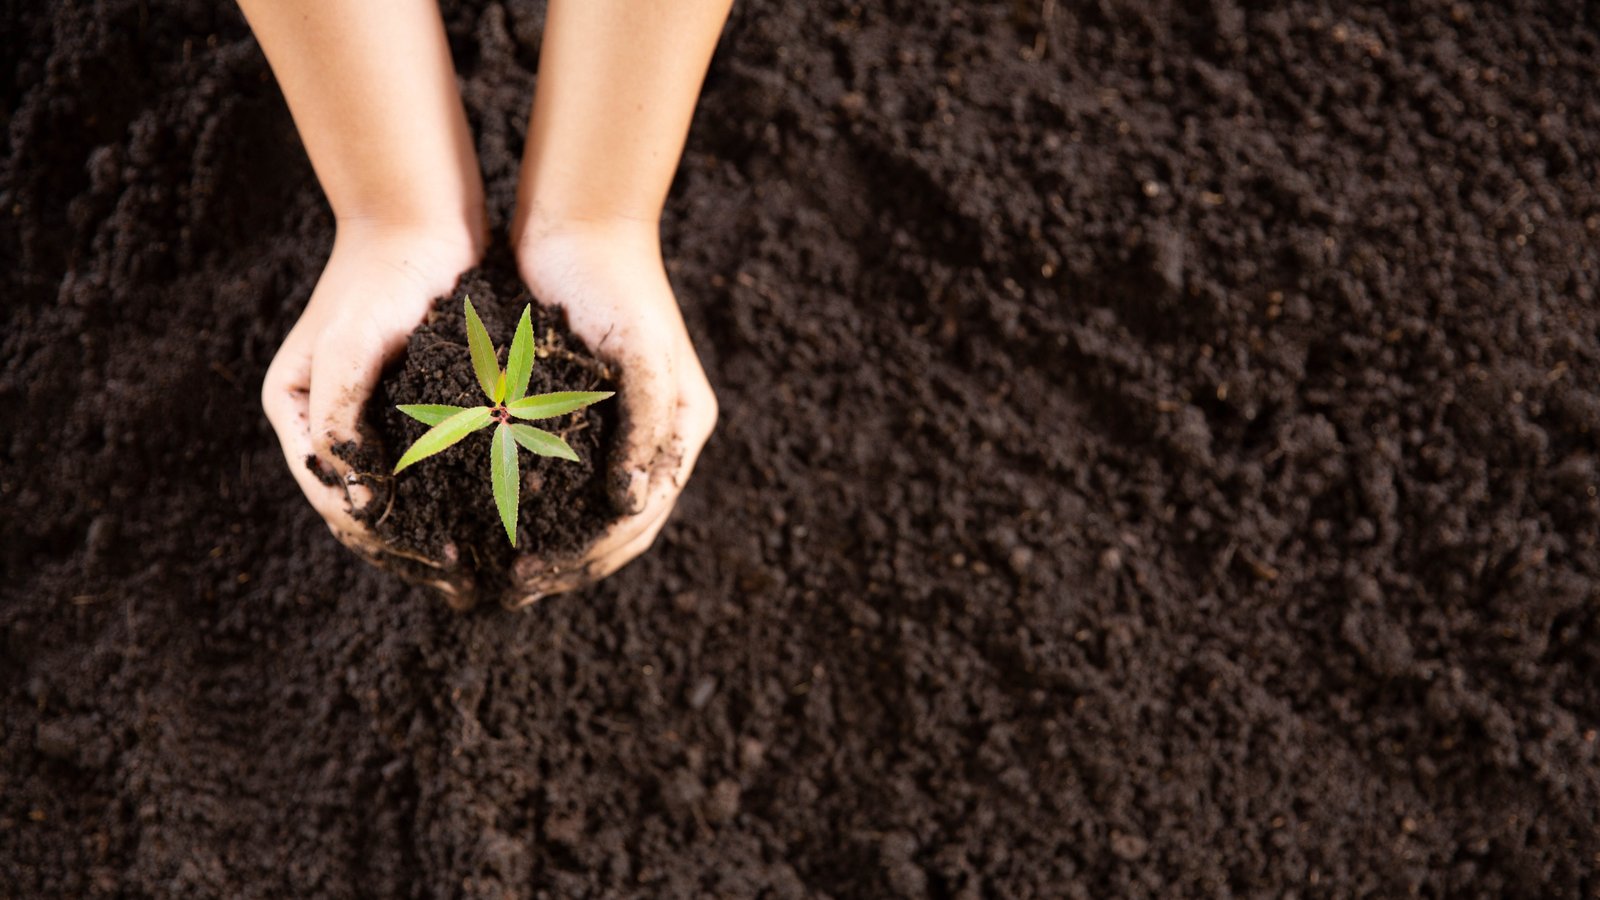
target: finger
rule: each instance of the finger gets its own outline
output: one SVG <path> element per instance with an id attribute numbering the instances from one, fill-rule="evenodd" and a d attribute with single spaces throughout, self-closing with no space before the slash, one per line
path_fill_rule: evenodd
<path id="1" fill-rule="evenodd" d="M 652 492 L 643 511 L 616 523 L 587 550 L 578 564 L 569 566 L 546 565 L 533 558 L 525 558 L 517 564 L 523 594 L 514 605 L 526 605 L 544 597 L 574 589 L 610 575 L 647 550 L 670 517 L 681 489 L 691 474 L 717 416 L 715 401 L 702 379 L 702 392 L 696 403 L 680 403 L 674 431 L 690 439 L 672 466 L 658 467 Z"/>
<path id="2" fill-rule="evenodd" d="M 663 510 L 661 514 L 631 538 L 629 542 L 613 550 L 604 556 L 593 559 L 586 568 L 586 573 L 590 580 L 597 581 L 610 576 L 649 550 L 661 531 L 668 522 L 675 507 L 675 503 Z"/>
<path id="3" fill-rule="evenodd" d="M 465 588 L 447 580 L 428 581 L 428 585 L 438 591 L 444 598 L 447 604 L 456 612 L 464 612 L 471 609 L 476 604 L 476 597 L 469 586 Z"/>
<path id="4" fill-rule="evenodd" d="M 453 545 L 447 545 L 445 574 L 438 578 L 426 581 L 426 584 L 442 594 L 448 605 L 456 611 L 465 611 L 475 605 L 477 599 L 476 580 L 471 574 L 462 570 L 457 564 L 453 552 Z"/>
<path id="5" fill-rule="evenodd" d="M 659 465 L 663 461 L 658 457 L 658 463 L 651 475 L 650 491 L 638 513 L 619 519 L 592 544 L 582 552 L 581 560 L 588 561 L 608 555 L 615 550 L 632 542 L 636 536 L 648 528 L 671 509 L 679 491 L 675 477 L 676 465 Z"/>
<path id="6" fill-rule="evenodd" d="M 648 503 L 653 474 L 661 449 L 670 441 L 676 396 L 673 373 L 661 363 L 635 360 L 632 366 L 624 364 L 619 396 L 626 430 L 621 436 L 623 445 L 610 462 L 610 485 L 613 502 L 625 516 L 642 513 Z"/>
<path id="7" fill-rule="evenodd" d="M 675 432 L 684 442 L 684 451 L 675 476 L 678 489 L 684 488 L 692 474 L 702 450 L 714 430 L 720 414 L 719 404 L 711 387 L 696 365 L 693 373 L 687 372 L 680 377 L 680 395 Z"/>
<path id="8" fill-rule="evenodd" d="M 581 567 L 568 571 L 548 573 L 520 586 L 516 593 L 508 595 L 502 602 L 505 607 L 515 609 L 530 605 L 544 598 L 574 590 L 588 584 L 592 581 L 583 568 Z"/>
<path id="9" fill-rule="evenodd" d="M 263 383 L 262 396 L 263 409 L 278 438 L 289 469 L 306 498 L 342 542 L 366 546 L 365 531 L 349 514 L 344 489 L 323 483 L 307 462 L 316 459 L 309 431 L 309 356 L 291 334 L 269 368 Z"/>
<path id="10" fill-rule="evenodd" d="M 526 555 L 516 562 L 514 569 L 517 597 L 506 605 L 514 607 L 526 605 L 544 597 L 572 590 L 590 583 L 603 576 L 596 573 L 599 560 L 608 560 L 617 551 L 635 541 L 639 535 L 656 529 L 670 514 L 676 491 L 670 488 L 670 478 L 662 478 L 660 490 L 649 499 L 645 512 L 614 523 L 601 537 L 578 557 L 552 561 Z M 606 572 L 612 571 L 618 566 L 610 564 Z"/>
<path id="11" fill-rule="evenodd" d="M 621 520 L 585 551 L 584 558 L 592 563 L 611 557 L 635 544 L 640 535 L 659 526 L 675 505 L 678 496 L 690 477 L 715 421 L 716 404 L 703 380 L 697 399 L 678 403 L 673 422 L 673 449 L 658 452 L 652 473 L 652 489 L 642 512 Z M 621 566 L 609 563 L 606 571 L 613 571 Z"/>
<path id="12" fill-rule="evenodd" d="M 330 486 L 320 479 L 312 466 L 317 460 L 309 441 L 302 416 L 300 428 L 281 439 L 286 459 L 296 481 L 314 509 L 325 521 L 331 533 L 342 543 L 370 556 L 375 548 L 364 526 L 353 518 L 349 510 L 349 502 L 343 485 Z"/>
<path id="13" fill-rule="evenodd" d="M 370 489 L 355 478 L 350 465 L 334 451 L 335 446 L 346 441 L 359 442 L 361 415 L 381 375 L 386 356 L 373 334 L 355 335 L 341 334 L 335 329 L 324 332 L 311 363 L 309 412 L 311 437 L 317 456 L 344 481 L 353 508 L 363 508 L 373 499 Z"/>
<path id="14" fill-rule="evenodd" d="M 623 522 L 599 541 L 585 554 L 588 561 L 584 568 L 590 580 L 597 580 L 607 577 L 647 550 L 673 513 L 682 490 L 692 473 L 709 432 L 709 425 L 700 425 L 705 416 L 705 409 L 680 408 L 679 436 L 697 435 L 686 446 L 680 445 L 675 465 L 658 473 L 659 482 L 644 513 Z"/>
<path id="15" fill-rule="evenodd" d="M 666 502 L 652 502 L 646 512 L 614 523 L 581 554 L 562 559 L 550 560 L 525 555 L 514 564 L 514 580 L 518 591 L 531 594 L 546 595 L 572 589 L 595 579 L 589 574 L 595 561 L 632 541 L 640 533 L 647 530 L 670 512 L 670 497 Z"/>
<path id="16" fill-rule="evenodd" d="M 527 606 L 549 597 L 576 589 L 609 576 L 648 550 L 670 518 L 672 507 L 668 506 L 627 544 L 618 548 L 603 558 L 593 560 L 573 570 L 545 575 L 524 585 L 522 594 L 506 604 L 513 609 Z"/>

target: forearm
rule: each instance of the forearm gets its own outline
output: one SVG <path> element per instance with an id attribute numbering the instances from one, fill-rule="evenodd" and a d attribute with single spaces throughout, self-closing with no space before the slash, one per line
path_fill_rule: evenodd
<path id="1" fill-rule="evenodd" d="M 435 0 L 390 0 L 376 7 L 366 0 L 240 0 L 240 4 L 279 82 L 319 180 L 342 229 L 370 226 L 429 231 L 465 231 L 475 245 L 484 242 L 483 193 L 475 153 L 456 85 L 454 71 Z"/>
<path id="2" fill-rule="evenodd" d="M 655 229 L 681 153 L 706 70 L 732 0 L 551 0 L 542 44 L 540 73 L 521 172 L 514 238 L 523 244 L 547 229 L 622 222 Z"/>

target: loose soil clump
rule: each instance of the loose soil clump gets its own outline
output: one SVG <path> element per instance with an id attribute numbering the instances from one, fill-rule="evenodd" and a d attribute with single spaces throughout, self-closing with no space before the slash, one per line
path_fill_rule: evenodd
<path id="1" fill-rule="evenodd" d="M 501 365 L 522 308 L 531 303 L 537 353 L 529 394 L 574 390 L 616 390 L 612 373 L 567 329 L 562 312 L 539 305 L 521 284 L 509 255 L 500 250 L 482 266 L 464 274 L 452 294 L 438 299 L 426 321 L 411 335 L 403 356 L 385 372 L 366 411 L 371 441 L 338 448 L 375 496 L 360 515 L 393 552 L 384 559 L 409 578 L 425 582 L 437 577 L 437 568 L 411 559 L 455 560 L 471 579 L 479 596 L 511 599 L 513 562 L 523 554 L 556 561 L 579 555 L 620 514 L 607 493 L 607 468 L 619 420 L 619 404 L 611 400 L 538 425 L 562 436 L 579 456 L 578 462 L 521 454 L 522 483 L 517 546 L 511 546 L 496 512 L 490 482 L 487 432 L 469 438 L 395 476 L 390 474 L 395 460 L 428 428 L 394 409 L 397 404 L 435 403 L 467 407 L 487 403 L 475 378 L 467 346 L 463 299 L 469 296 L 501 354 Z"/>

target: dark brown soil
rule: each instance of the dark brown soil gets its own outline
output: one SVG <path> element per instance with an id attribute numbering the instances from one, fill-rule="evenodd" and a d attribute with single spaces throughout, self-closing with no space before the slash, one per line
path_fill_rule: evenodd
<path id="1" fill-rule="evenodd" d="M 652 552 L 601 586 L 512 614 L 489 603 L 464 616 L 338 548 L 291 481 L 255 397 L 265 367 L 316 280 L 333 228 L 263 58 L 228 3 L 10 4 L 0 36 L 6 150 L 0 157 L 0 896 L 93 896 L 1586 897 L 1600 892 L 1600 454 L 1600 23 L 1593 3 L 1384 4 L 1393 10 L 1300 0 L 1260 13 L 1232 3 L 740 2 L 713 68 L 665 226 L 671 270 L 724 412 L 676 517 Z M 498 221 L 509 211 L 543 13 L 537 4 L 452 4 L 446 14 Z"/>
<path id="2" fill-rule="evenodd" d="M 395 410 L 396 404 L 435 403 L 476 407 L 486 402 L 475 378 L 467 346 L 463 298 L 469 296 L 505 363 L 506 349 L 523 309 L 531 304 L 537 355 L 529 394 L 574 390 L 615 390 L 609 370 L 568 331 L 563 314 L 535 304 L 506 252 L 493 253 L 485 265 L 464 274 L 451 295 L 437 300 L 428 320 L 412 334 L 405 353 L 384 375 L 366 412 L 372 440 L 358 448 L 343 448 L 356 471 L 362 473 L 375 498 L 363 515 L 389 548 L 439 562 L 451 559 L 468 575 L 480 597 L 500 597 L 511 585 L 511 566 L 518 553 L 556 560 L 579 553 L 620 514 L 607 495 L 606 464 L 619 417 L 615 403 L 603 403 L 538 425 L 564 437 L 579 457 L 578 462 L 520 454 L 522 482 L 515 550 L 506 538 L 489 483 L 489 429 L 391 477 L 396 459 L 429 428 Z M 438 577 L 437 570 L 390 553 L 389 560 L 403 575 L 425 581 Z"/>

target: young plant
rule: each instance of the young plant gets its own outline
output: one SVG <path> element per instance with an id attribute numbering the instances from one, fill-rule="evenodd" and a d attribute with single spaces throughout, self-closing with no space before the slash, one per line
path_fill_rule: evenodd
<path id="1" fill-rule="evenodd" d="M 447 449 L 474 432 L 495 423 L 490 452 L 490 476 L 497 508 L 511 543 L 515 546 L 520 484 L 518 445 L 538 455 L 577 461 L 579 457 L 561 437 L 529 425 L 514 423 L 513 419 L 537 420 L 563 415 L 612 396 L 614 392 L 560 392 L 526 396 L 536 355 L 532 332 L 531 307 L 525 307 L 509 348 L 506 368 L 499 368 L 497 353 L 469 298 L 465 299 L 465 312 L 470 356 L 478 384 L 492 405 L 467 408 L 432 404 L 397 405 L 397 410 L 431 427 L 402 456 L 393 470 L 397 474 L 415 463 Z"/>

